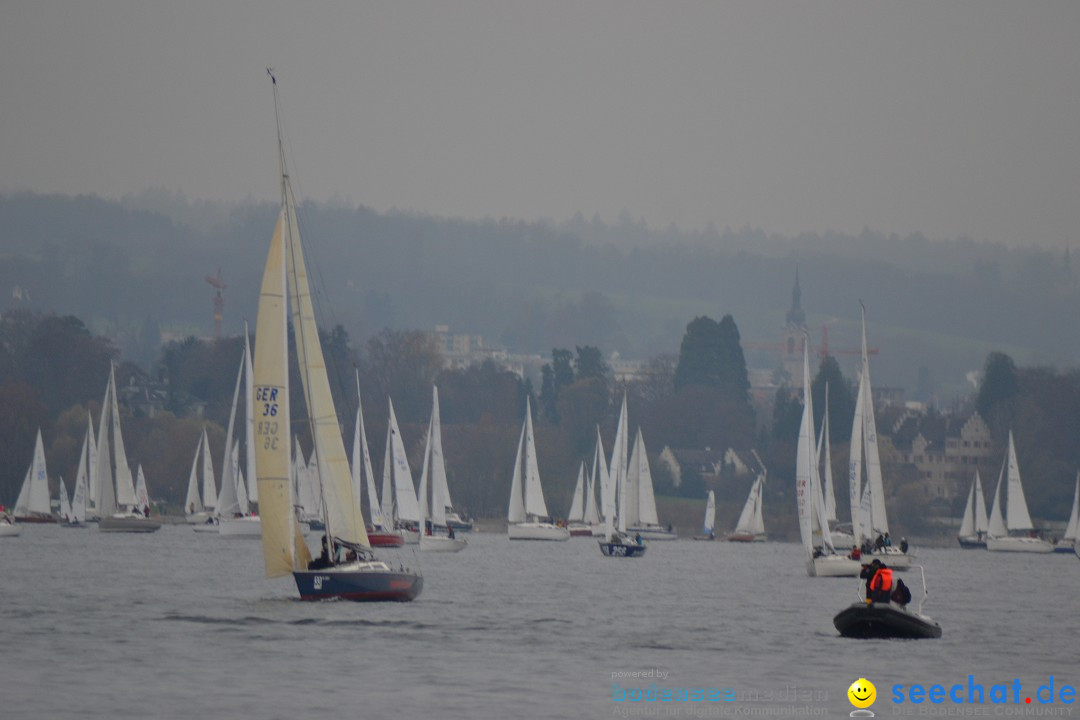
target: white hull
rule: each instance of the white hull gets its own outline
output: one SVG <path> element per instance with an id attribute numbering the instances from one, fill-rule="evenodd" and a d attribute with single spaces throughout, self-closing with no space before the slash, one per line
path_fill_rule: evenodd
<path id="1" fill-rule="evenodd" d="M 632 537 L 640 533 L 643 540 L 655 541 L 676 540 L 678 539 L 677 533 L 673 531 L 670 532 L 661 527 L 648 527 L 634 527 L 628 528 L 626 534 Z"/>
<path id="2" fill-rule="evenodd" d="M 549 523 L 531 522 L 508 524 L 508 538 L 514 540 L 566 541 L 570 536 L 569 530 Z"/>
<path id="3" fill-rule="evenodd" d="M 18 536 L 21 532 L 21 527 L 15 524 L 9 524 L 5 522 L 0 524 L 0 537 L 11 537 Z"/>
<path id="4" fill-rule="evenodd" d="M 437 535 L 423 536 L 419 539 L 419 550 L 426 552 L 458 552 L 464 549 L 467 545 L 467 541 L 462 538 L 451 538 L 447 536 Z"/>
<path id="5" fill-rule="evenodd" d="M 206 521 L 212 516 L 207 512 L 199 512 L 186 515 L 186 524 L 199 525 L 206 524 Z"/>
<path id="6" fill-rule="evenodd" d="M 420 534 L 418 530 L 412 530 L 404 528 L 398 528 L 395 532 L 401 535 L 405 544 L 417 545 L 420 541 Z"/>
<path id="7" fill-rule="evenodd" d="M 818 558 L 808 559 L 806 565 L 807 572 L 810 577 L 858 577 L 861 571 L 862 565 L 860 561 L 851 559 L 845 556 L 837 555 L 827 555 Z"/>
<path id="8" fill-rule="evenodd" d="M 193 528 L 194 532 L 198 533 L 215 534 L 219 534 L 219 529 L 217 523 L 205 523 L 200 525 L 194 525 Z"/>
<path id="9" fill-rule="evenodd" d="M 261 537 L 261 519 L 257 516 L 246 516 L 239 518 L 223 518 L 219 520 L 218 527 L 219 534 L 223 536 L 236 537 L 253 537 L 257 538 Z"/>
<path id="10" fill-rule="evenodd" d="M 915 554 L 912 552 L 904 553 L 897 547 L 892 546 L 867 554 L 863 556 L 863 561 L 870 562 L 875 559 L 879 559 L 888 567 L 895 570 L 902 570 L 909 569 L 915 561 Z"/>
<path id="11" fill-rule="evenodd" d="M 1023 537 L 986 537 L 987 551 L 1005 552 L 1049 553 L 1054 551 L 1050 543 L 1039 538 Z"/>

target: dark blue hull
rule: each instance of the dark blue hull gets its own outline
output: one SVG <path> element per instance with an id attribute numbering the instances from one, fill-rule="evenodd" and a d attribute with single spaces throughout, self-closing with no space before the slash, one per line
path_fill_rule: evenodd
<path id="1" fill-rule="evenodd" d="M 293 573 L 301 599 L 308 601 L 332 599 L 375 602 L 380 601 L 391 601 L 406 602 L 415 599 L 423 589 L 423 578 L 415 573 L 398 571 L 358 571 L 331 569 L 298 571 Z"/>
<path id="2" fill-rule="evenodd" d="M 644 545 L 618 543 L 599 541 L 600 548 L 603 555 L 609 557 L 638 557 L 643 556 L 646 550 L 646 546 Z"/>

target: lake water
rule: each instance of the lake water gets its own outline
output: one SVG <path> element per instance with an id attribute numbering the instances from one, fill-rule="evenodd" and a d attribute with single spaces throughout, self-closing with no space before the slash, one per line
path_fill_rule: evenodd
<path id="1" fill-rule="evenodd" d="M 848 717 L 847 686 L 863 675 L 878 686 L 877 716 L 945 710 L 945 706 L 895 706 L 889 701 L 894 684 L 965 684 L 970 674 L 989 694 L 992 684 L 1022 682 L 1021 704 L 978 708 L 996 714 L 1052 709 L 1080 714 L 1080 705 L 1024 706 L 1023 699 L 1054 678 L 1055 688 L 1080 686 L 1080 564 L 1074 555 L 1028 556 L 947 549 L 919 549 L 932 594 L 923 609 L 942 624 L 942 640 L 858 641 L 839 638 L 831 617 L 856 597 L 856 580 L 806 578 L 799 546 L 774 542 L 750 546 L 683 541 L 652 544 L 643 559 L 603 559 L 594 540 L 577 538 L 565 543 L 512 543 L 503 535 L 473 533 L 467 550 L 457 555 L 422 555 L 410 549 L 381 551 L 384 557 L 420 567 L 425 577 L 424 592 L 408 604 L 301 603 L 291 579 L 265 580 L 259 541 L 196 534 L 187 526 L 167 526 L 151 536 L 25 525 L 20 537 L 0 540 L 0 718 L 495 718 L 718 717 L 725 716 Z M 621 688 L 676 687 L 731 688 L 735 701 L 716 703 L 613 702 L 613 682 Z M 904 574 L 917 596 L 921 585 L 916 574 Z"/>

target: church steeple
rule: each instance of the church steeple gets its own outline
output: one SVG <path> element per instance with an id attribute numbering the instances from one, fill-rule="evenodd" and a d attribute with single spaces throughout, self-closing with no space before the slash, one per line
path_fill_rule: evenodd
<path id="1" fill-rule="evenodd" d="M 801 291 L 799 281 L 798 266 L 796 266 L 795 282 L 792 294 L 792 305 L 786 316 L 786 324 L 789 329 L 795 329 L 806 330 L 806 316 L 801 305 Z"/>

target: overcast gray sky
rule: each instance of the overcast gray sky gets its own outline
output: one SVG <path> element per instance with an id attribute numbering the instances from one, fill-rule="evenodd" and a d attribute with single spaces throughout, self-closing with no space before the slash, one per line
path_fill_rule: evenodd
<path id="1" fill-rule="evenodd" d="M 277 68 L 292 166 L 302 196 L 461 217 L 568 218 L 577 211 L 612 222 L 623 209 L 657 227 L 754 226 L 773 232 L 876 230 L 1062 247 L 1078 234 L 1080 211 L 1080 2 L 868 2 L 802 2 L 454 1 L 412 2 L 0 1 L 0 189 L 118 196 L 150 186 L 183 191 L 190 199 L 276 199 L 273 105 L 265 65 Z"/>

